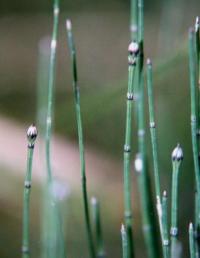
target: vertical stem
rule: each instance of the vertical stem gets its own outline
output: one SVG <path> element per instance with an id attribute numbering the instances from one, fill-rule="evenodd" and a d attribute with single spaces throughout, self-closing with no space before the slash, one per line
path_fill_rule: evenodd
<path id="1" fill-rule="evenodd" d="M 132 129 L 132 119 L 133 97 L 133 85 L 135 70 L 136 63 L 136 59 L 135 54 L 131 51 L 131 43 L 129 46 L 129 56 L 128 61 L 129 59 L 128 80 L 127 105 L 126 114 L 126 124 L 125 135 L 124 156 L 124 216 L 127 236 L 128 246 L 128 252 L 129 258 L 133 258 L 134 256 L 133 244 L 132 227 L 132 217 L 131 196 L 131 187 L 130 166 L 131 143 Z"/>
<path id="2" fill-rule="evenodd" d="M 176 258 L 176 251 L 178 240 L 177 242 L 178 232 L 178 181 L 179 171 L 181 163 L 181 161 L 183 158 L 183 153 L 181 148 L 179 144 L 178 144 L 176 148 L 173 150 L 172 155 L 172 165 L 173 169 L 172 174 L 172 190 L 171 213 L 171 227 L 170 231 L 171 237 L 171 258 Z"/>
<path id="3" fill-rule="evenodd" d="M 55 76 L 55 67 L 56 51 L 58 32 L 59 11 L 59 0 L 54 0 L 54 12 L 53 25 L 53 29 L 51 45 L 50 61 L 49 70 L 48 92 L 48 105 L 47 109 L 46 128 L 46 156 L 47 174 L 47 178 L 50 183 L 52 180 L 51 160 L 50 155 L 50 143 L 52 131 L 52 127 L 53 107 L 53 99 Z"/>
<path id="4" fill-rule="evenodd" d="M 83 140 L 82 118 L 81 116 L 80 97 L 80 92 L 78 84 L 77 70 L 76 59 L 76 54 L 74 42 L 72 32 L 72 27 L 71 22 L 67 19 L 66 24 L 68 42 L 70 53 L 72 66 L 73 84 L 74 97 L 75 101 L 76 116 L 78 131 L 79 153 L 80 153 L 81 175 L 82 185 L 82 189 L 84 208 L 86 227 L 87 232 L 88 244 L 90 256 L 91 258 L 95 258 L 96 257 L 93 239 L 91 227 L 91 223 L 90 218 L 88 203 L 87 186 L 86 180 L 85 163 L 84 143 Z"/>
<path id="5" fill-rule="evenodd" d="M 24 184 L 23 208 L 23 220 L 22 225 L 23 223 L 22 238 L 22 258 L 29 258 L 30 256 L 30 235 L 29 231 L 30 223 L 30 196 L 31 190 L 32 170 L 32 163 L 33 157 L 34 145 L 37 135 L 37 131 L 36 127 L 33 125 L 31 126 L 30 126 L 27 132 L 28 144 L 27 164 L 27 166 Z"/>
<path id="6" fill-rule="evenodd" d="M 189 225 L 189 244 L 190 254 L 190 258 L 196 258 L 195 254 L 195 250 L 194 235 L 193 225 L 191 222 Z"/>
<path id="7" fill-rule="evenodd" d="M 138 25 L 138 0 L 131 0 L 131 12 L 130 17 L 131 15 L 130 20 L 130 27 L 131 41 L 137 41 Z"/>
<path id="8" fill-rule="evenodd" d="M 122 246 L 122 252 L 123 256 L 121 257 L 126 258 L 130 257 L 128 255 L 128 247 L 127 234 L 126 230 L 123 224 L 122 224 L 121 228 L 121 232 Z"/>
<path id="9" fill-rule="evenodd" d="M 146 244 L 148 257 L 153 258 L 158 257 L 159 249 L 157 242 L 157 233 L 153 225 L 155 223 L 155 219 L 153 211 L 151 196 L 150 184 L 148 176 L 147 174 L 146 161 L 145 125 L 144 116 L 144 78 L 143 71 L 144 55 L 143 51 L 144 51 L 143 45 L 144 39 L 144 7 L 143 0 L 138 0 L 138 36 L 139 48 L 138 79 L 138 88 L 139 86 L 138 93 L 138 138 L 139 152 L 141 156 L 142 164 L 142 168 L 141 172 L 139 176 L 139 187 L 141 199 L 142 214 L 143 226 L 143 231 Z"/>
<path id="10" fill-rule="evenodd" d="M 199 150 L 197 134 L 198 134 L 198 117 L 197 112 L 198 108 L 197 101 L 197 66 L 196 68 L 197 63 L 197 59 L 195 55 L 195 33 L 193 29 L 189 29 L 189 61 L 190 83 L 191 105 L 191 130 L 192 140 L 193 158 L 194 162 L 195 178 L 195 183 L 197 194 L 196 192 L 195 199 L 196 197 L 195 206 L 196 204 L 195 211 L 195 224 L 196 222 L 195 228 L 196 234 L 198 237 L 198 233 L 200 224 L 200 212 L 199 208 L 200 192 L 200 172 L 198 152 Z M 196 243 L 196 249 L 198 253 L 199 251 L 199 240 L 197 236 Z"/>
<path id="11" fill-rule="evenodd" d="M 165 191 L 163 192 L 162 201 L 162 218 L 163 234 L 163 250 L 164 258 L 168 258 L 170 257 L 169 248 L 169 244 L 168 227 L 167 210 L 167 192 Z"/>
<path id="12" fill-rule="evenodd" d="M 97 254 L 97 258 L 104 258 L 106 257 L 105 253 L 103 237 L 102 230 L 101 220 L 100 213 L 100 205 L 98 200 L 94 197 L 91 200 L 92 209 L 93 213 L 93 217 L 95 229 L 96 237 Z"/>
<path id="13" fill-rule="evenodd" d="M 149 112 L 149 116 L 150 132 L 151 136 L 152 152 L 153 156 L 154 174 L 155 186 L 156 196 L 160 198 L 161 197 L 160 190 L 160 180 L 159 176 L 158 159 L 157 143 L 156 136 L 156 127 L 154 111 L 154 104 L 153 91 L 152 72 L 152 65 L 150 60 L 148 58 L 147 63 L 147 84 L 148 96 Z"/>

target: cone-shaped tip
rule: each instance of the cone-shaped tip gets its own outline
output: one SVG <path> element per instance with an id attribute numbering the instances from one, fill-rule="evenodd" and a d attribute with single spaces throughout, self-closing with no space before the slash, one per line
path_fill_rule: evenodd
<path id="1" fill-rule="evenodd" d="M 196 17 L 195 26 L 195 30 L 196 32 L 199 28 L 200 23 L 199 16 Z"/>
<path id="2" fill-rule="evenodd" d="M 67 19 L 66 22 L 66 26 L 67 30 L 71 30 L 72 28 L 71 20 Z"/>
<path id="3" fill-rule="evenodd" d="M 146 62 L 148 66 L 151 66 L 152 64 L 151 59 L 149 57 Z"/>
<path id="4" fill-rule="evenodd" d="M 27 137 L 29 144 L 29 146 L 34 146 L 35 141 L 37 137 L 37 133 L 38 134 L 36 126 L 33 124 L 28 128 L 27 133 Z"/>
<path id="5" fill-rule="evenodd" d="M 163 192 L 163 197 L 167 197 L 167 191 L 165 189 Z"/>
<path id="6" fill-rule="evenodd" d="M 192 231 L 193 229 L 193 225 L 191 221 L 189 224 L 189 230 Z"/>
<path id="7" fill-rule="evenodd" d="M 121 226 L 121 232 L 122 234 L 125 233 L 125 227 L 123 223 Z"/>
<path id="8" fill-rule="evenodd" d="M 97 205 L 98 201 L 96 197 L 92 197 L 91 200 L 91 204 L 93 205 Z"/>
<path id="9" fill-rule="evenodd" d="M 137 42 L 134 41 L 130 43 L 128 47 L 128 50 L 130 54 L 132 54 L 137 55 L 139 51 L 139 46 Z"/>
<path id="10" fill-rule="evenodd" d="M 181 147 L 180 148 L 180 144 L 177 144 L 177 147 L 173 150 L 172 155 L 172 160 L 175 161 L 179 161 L 183 160 L 183 151 Z"/>

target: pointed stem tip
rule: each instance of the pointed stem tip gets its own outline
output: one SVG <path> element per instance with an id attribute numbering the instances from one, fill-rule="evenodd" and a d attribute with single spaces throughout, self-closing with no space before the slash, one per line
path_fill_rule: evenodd
<path id="1" fill-rule="evenodd" d="M 172 161 L 179 161 L 183 160 L 183 151 L 181 147 L 180 148 L 180 144 L 177 144 L 177 147 L 173 150 L 172 155 Z"/>
<path id="2" fill-rule="evenodd" d="M 70 20 L 68 18 L 66 21 L 66 26 L 67 30 L 71 30 L 72 29 L 72 25 Z"/>
<path id="3" fill-rule="evenodd" d="M 150 58 L 148 58 L 146 62 L 148 66 L 152 66 L 152 62 Z"/>

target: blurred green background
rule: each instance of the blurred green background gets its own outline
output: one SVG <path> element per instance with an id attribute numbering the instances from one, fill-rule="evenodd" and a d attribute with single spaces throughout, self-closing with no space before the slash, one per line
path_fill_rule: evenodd
<path id="1" fill-rule="evenodd" d="M 78 68 L 82 102 L 82 110 L 85 139 L 88 145 L 107 155 L 111 161 L 121 164 L 124 135 L 125 107 L 125 98 L 127 87 L 127 48 L 129 41 L 129 21 L 130 4 L 128 0 L 94 0 L 61 1 L 61 16 L 59 30 L 55 104 L 55 131 L 76 143 L 76 135 L 70 70 L 65 28 L 65 19 L 69 17 L 72 21 L 78 57 Z M 188 257 L 187 230 L 189 221 L 193 220 L 193 167 L 191 151 L 190 128 L 190 102 L 188 68 L 187 37 L 188 28 L 194 24 L 195 18 L 199 13 L 200 3 L 196 0 L 189 1 L 183 0 L 145 1 L 145 56 L 152 58 L 154 66 L 155 98 L 156 118 L 158 131 L 159 153 L 162 188 L 168 190 L 170 195 L 171 165 L 171 151 L 179 141 L 184 151 L 184 160 L 180 180 L 180 197 L 179 206 L 180 236 L 184 244 L 184 257 Z M 29 2 L 24 0 L 16 1 L 0 0 L 0 90 L 0 114 L 21 123 L 25 128 L 36 119 L 39 48 L 39 42 L 45 37 L 51 35 L 52 27 L 52 1 L 37 0 Z M 0 257 L 19 257 L 21 236 L 21 218 L 23 179 L 16 173 L 11 173 L 8 168 L 2 167 L 0 189 Z M 110 257 L 121 257 L 120 235 L 119 231 L 122 220 L 122 173 L 115 173 L 112 170 L 107 184 L 102 194 L 101 186 L 95 185 L 90 185 L 90 190 L 99 196 L 102 203 L 103 222 L 107 251 Z M 85 241 L 84 226 L 82 222 L 82 209 L 80 191 L 76 189 L 67 202 L 63 205 L 68 211 L 66 227 L 67 244 L 71 257 L 78 257 L 87 256 Z M 32 220 L 32 233 L 33 257 L 38 257 L 38 250 L 41 244 L 39 233 L 39 191 L 33 191 L 32 201 L 33 209 L 36 214 Z M 145 257 L 140 226 L 138 193 L 134 190 L 135 215 L 136 229 L 135 234 L 138 257 Z M 149 132 L 147 129 L 147 144 L 150 170 L 152 173 L 152 160 L 149 142 Z M 133 136 L 134 148 L 134 154 L 137 150 L 136 132 Z M 117 186 L 114 193 L 109 190 L 109 186 L 116 183 Z M 114 208 L 110 207 L 110 202 L 115 203 Z M 80 230 L 81 234 L 73 233 Z"/>

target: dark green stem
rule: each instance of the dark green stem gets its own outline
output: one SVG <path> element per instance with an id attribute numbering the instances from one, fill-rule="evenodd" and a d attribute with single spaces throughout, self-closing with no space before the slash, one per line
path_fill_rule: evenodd
<path id="1" fill-rule="evenodd" d="M 78 83 L 77 71 L 76 58 L 76 54 L 74 42 L 72 32 L 72 27 L 71 22 L 67 19 L 66 24 L 68 43 L 70 54 L 72 66 L 73 83 L 73 87 L 75 103 L 76 116 L 78 131 L 79 152 L 80 154 L 81 173 L 82 187 L 83 200 L 84 206 L 84 210 L 86 226 L 88 242 L 89 251 L 90 255 L 91 258 L 95 258 L 96 257 L 93 239 L 91 227 L 91 223 L 90 218 L 88 203 L 87 188 L 86 178 L 85 165 L 85 160 L 84 145 L 83 138 L 82 119 L 81 115 L 80 98 L 80 93 Z"/>

